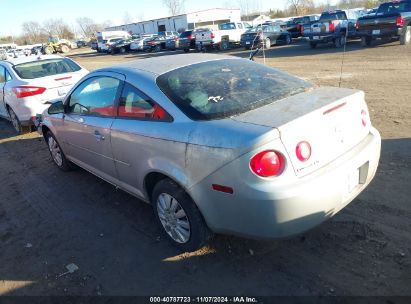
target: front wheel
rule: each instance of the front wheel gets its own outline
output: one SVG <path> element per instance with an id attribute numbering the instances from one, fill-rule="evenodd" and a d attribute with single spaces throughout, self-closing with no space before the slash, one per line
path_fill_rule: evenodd
<path id="1" fill-rule="evenodd" d="M 73 168 L 72 167 L 71 163 L 67 160 L 61 148 L 54 135 L 49 131 L 48 131 L 45 136 L 50 154 L 56 166 L 63 171 L 69 171 Z"/>
<path id="2" fill-rule="evenodd" d="M 152 203 L 156 219 L 160 226 L 164 234 L 171 242 L 176 247 L 183 251 L 195 251 L 205 245 L 212 235 L 196 205 L 184 190 L 179 187 L 176 183 L 169 179 L 163 179 L 155 185 L 152 196 Z"/>
<path id="3" fill-rule="evenodd" d="M 159 45 L 155 46 L 154 51 L 155 52 L 160 52 L 161 51 L 161 47 L 162 46 Z"/>
<path id="4" fill-rule="evenodd" d="M 407 26 L 404 32 L 400 37 L 400 44 L 402 45 L 406 45 L 410 44 L 411 40 L 411 26 Z"/>
<path id="5" fill-rule="evenodd" d="M 287 35 L 289 36 L 286 36 L 286 43 L 287 45 L 291 44 L 292 40 L 291 36 Z"/>
<path id="6" fill-rule="evenodd" d="M 122 54 L 126 53 L 126 48 L 125 47 L 121 47 L 120 50 L 121 55 Z"/>

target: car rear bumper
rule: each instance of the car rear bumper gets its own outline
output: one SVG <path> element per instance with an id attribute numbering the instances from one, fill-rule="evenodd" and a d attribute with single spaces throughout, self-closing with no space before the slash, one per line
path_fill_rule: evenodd
<path id="1" fill-rule="evenodd" d="M 190 189 L 189 193 L 198 206 L 211 230 L 215 232 L 255 238 L 283 238 L 298 234 L 313 228 L 334 215 L 346 206 L 366 188 L 373 178 L 376 172 L 380 156 L 381 138 L 377 130 L 372 128 L 368 136 L 360 143 L 342 156 L 313 173 L 286 183 L 279 181 L 267 181 L 262 179 L 258 182 L 250 182 L 243 178 L 235 168 L 244 163 L 246 156 L 239 162 L 235 161 L 218 171 Z M 213 191 L 211 185 L 222 177 L 226 178 L 228 186 L 234 187 L 234 194 Z M 352 182 L 353 176 L 357 176 L 358 180 L 356 184 Z"/>
<path id="2" fill-rule="evenodd" d="M 369 37 L 373 38 L 388 37 L 398 37 L 402 34 L 403 30 L 403 28 L 385 28 L 381 29 L 375 28 L 376 29 L 359 30 L 357 31 L 357 35 L 361 37 Z"/>
<path id="3" fill-rule="evenodd" d="M 311 34 L 305 34 L 305 37 L 309 39 L 310 42 L 325 43 L 333 42 L 337 37 L 340 37 L 340 35 L 331 34 L 327 34 L 317 33 L 319 34 L 313 33 L 309 33 Z"/>

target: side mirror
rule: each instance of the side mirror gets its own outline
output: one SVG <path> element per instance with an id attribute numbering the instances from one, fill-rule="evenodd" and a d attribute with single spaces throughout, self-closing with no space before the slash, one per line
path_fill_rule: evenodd
<path id="1" fill-rule="evenodd" d="M 63 114 L 64 112 L 64 106 L 63 101 L 57 101 L 52 104 L 51 105 L 48 109 L 48 114 Z"/>

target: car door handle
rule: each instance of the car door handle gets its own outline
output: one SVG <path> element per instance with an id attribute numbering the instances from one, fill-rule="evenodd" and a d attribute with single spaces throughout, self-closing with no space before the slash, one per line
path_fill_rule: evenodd
<path id="1" fill-rule="evenodd" d="M 100 132 L 96 130 L 94 131 L 94 135 L 98 142 L 99 141 L 105 140 L 105 139 L 104 135 L 100 134 Z"/>

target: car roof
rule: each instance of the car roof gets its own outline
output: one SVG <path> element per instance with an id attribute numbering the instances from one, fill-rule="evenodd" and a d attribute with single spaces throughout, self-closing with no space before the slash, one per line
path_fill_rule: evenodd
<path id="1" fill-rule="evenodd" d="M 40 60 L 53 59 L 57 59 L 64 58 L 64 57 L 57 55 L 39 55 L 41 56 L 35 55 L 32 55 L 28 56 L 20 56 L 16 58 L 9 58 L 6 60 L 3 61 L 7 62 L 12 65 L 16 65 L 24 63 L 32 62 Z"/>
<path id="2" fill-rule="evenodd" d="M 223 55 L 211 54 L 195 53 L 197 54 L 187 54 L 169 55 L 149 58 L 140 60 L 132 61 L 122 64 L 116 65 L 106 68 L 95 70 L 97 72 L 111 71 L 115 70 L 127 72 L 133 72 L 133 70 L 141 70 L 155 74 L 160 75 L 172 70 L 174 70 L 178 68 L 208 61 L 227 59 L 234 59 L 238 60 L 242 58 L 230 56 Z"/>

